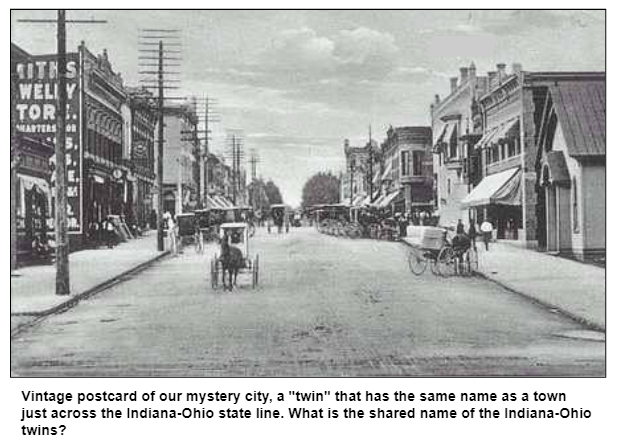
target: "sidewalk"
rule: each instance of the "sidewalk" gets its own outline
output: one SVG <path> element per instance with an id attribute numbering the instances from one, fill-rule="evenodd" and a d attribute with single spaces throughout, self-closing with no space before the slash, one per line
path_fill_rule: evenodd
<path id="1" fill-rule="evenodd" d="M 477 241 L 480 274 L 486 278 L 549 307 L 558 309 L 576 319 L 600 330 L 605 330 L 605 291 L 606 271 L 602 268 L 498 242 L 490 244 L 489 252 L 485 251 L 483 243 Z"/>
<path id="2" fill-rule="evenodd" d="M 479 274 L 483 277 L 519 294 L 550 308 L 554 308 L 597 330 L 605 331 L 605 289 L 606 271 L 602 268 L 514 246 L 504 243 L 491 243 L 488 253 L 481 241 L 477 241 L 479 260 Z"/>
<path id="3" fill-rule="evenodd" d="M 80 251 L 70 254 L 70 266 L 71 294 L 66 296 L 55 296 L 55 265 L 50 265 L 25 267 L 19 269 L 20 276 L 11 278 L 11 315 L 43 315 L 54 311 L 79 300 L 95 290 L 115 281 L 124 274 L 151 263 L 164 256 L 167 252 L 157 252 L 156 247 L 156 232 L 152 231 L 140 238 L 117 245 L 114 249 L 101 248 Z"/>

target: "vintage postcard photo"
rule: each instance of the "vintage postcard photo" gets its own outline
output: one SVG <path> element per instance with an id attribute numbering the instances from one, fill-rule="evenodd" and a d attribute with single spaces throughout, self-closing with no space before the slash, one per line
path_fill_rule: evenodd
<path id="1" fill-rule="evenodd" d="M 606 13 L 601 10 L 11 10 L 11 170 L 10 174 L 11 272 L 11 376 L 20 377 L 602 377 L 606 375 L 605 319 L 606 245 Z"/>

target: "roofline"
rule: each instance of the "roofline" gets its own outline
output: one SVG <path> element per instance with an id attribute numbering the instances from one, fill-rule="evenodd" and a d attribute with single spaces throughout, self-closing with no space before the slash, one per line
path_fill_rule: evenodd
<path id="1" fill-rule="evenodd" d="M 15 55 L 24 59 L 30 59 L 32 55 L 18 45 L 13 42 L 11 42 L 11 53 L 15 53 Z"/>
<path id="2" fill-rule="evenodd" d="M 603 71 L 562 71 L 552 72 L 547 72 L 524 72 L 524 81 L 549 80 L 588 80 L 586 79 L 595 80 L 606 80 L 606 73 Z"/>

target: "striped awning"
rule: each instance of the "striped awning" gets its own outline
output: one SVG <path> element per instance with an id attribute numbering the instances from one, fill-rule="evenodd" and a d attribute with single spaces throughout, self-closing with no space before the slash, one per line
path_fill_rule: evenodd
<path id="1" fill-rule="evenodd" d="M 46 194 L 49 194 L 50 190 L 49 186 L 46 180 L 44 179 L 19 173 L 17 175 L 25 190 L 31 190 L 36 187 L 40 191 Z"/>
<path id="2" fill-rule="evenodd" d="M 521 205 L 521 173 L 519 168 L 513 168 L 505 171 L 487 176 L 462 200 L 462 207 L 465 208 L 495 204 L 504 205 L 512 205 L 514 206 Z"/>
<path id="3" fill-rule="evenodd" d="M 484 148 L 500 143 L 500 141 L 508 138 L 511 136 L 516 136 L 519 130 L 519 119 L 517 116 L 516 118 L 512 118 L 491 129 L 484 133 L 482 137 L 475 146 L 477 148 Z"/>

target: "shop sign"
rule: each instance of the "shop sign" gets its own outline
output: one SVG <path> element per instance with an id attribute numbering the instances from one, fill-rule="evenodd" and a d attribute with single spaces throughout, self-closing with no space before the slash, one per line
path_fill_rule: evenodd
<path id="1" fill-rule="evenodd" d="M 112 171 L 112 175 L 115 180 L 119 180 L 122 179 L 123 175 L 123 171 L 117 168 Z"/>
<path id="2" fill-rule="evenodd" d="M 15 104 L 16 129 L 22 134 L 54 144 L 56 129 L 57 79 L 58 75 L 56 55 L 44 55 L 40 56 L 32 56 L 28 61 L 16 64 L 17 84 L 17 98 Z M 66 158 L 67 171 L 68 221 L 68 230 L 73 233 L 81 233 L 82 227 L 82 181 L 81 170 L 82 150 L 80 142 L 80 66 L 78 53 L 69 53 L 67 57 L 66 71 L 67 75 Z M 55 169 L 55 156 L 50 159 L 51 168 Z M 56 177 L 52 172 L 52 188 Z"/>

